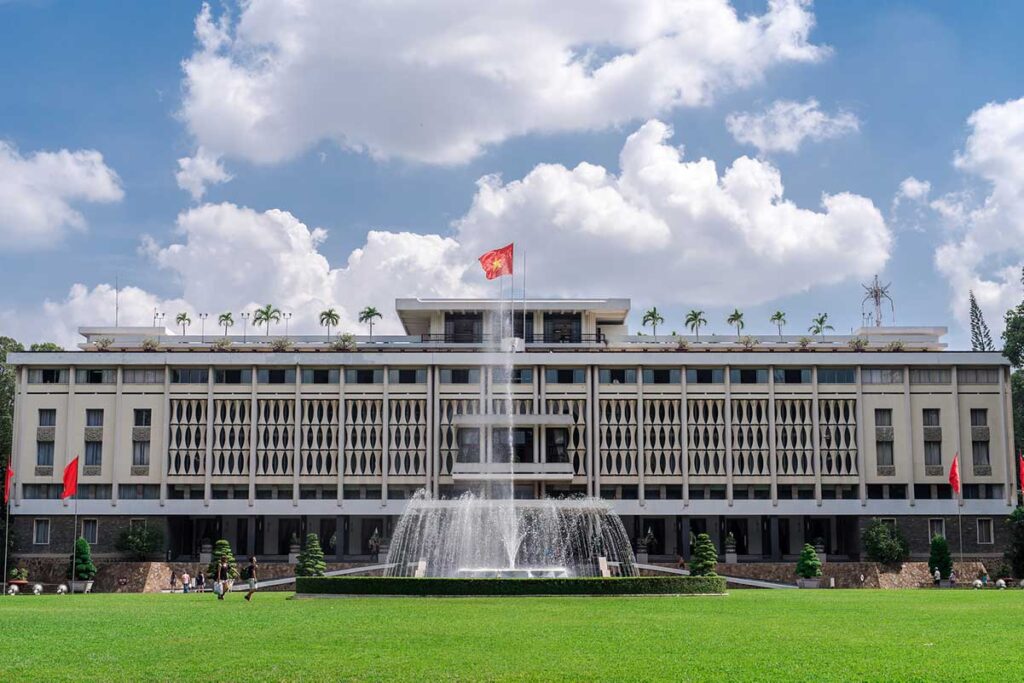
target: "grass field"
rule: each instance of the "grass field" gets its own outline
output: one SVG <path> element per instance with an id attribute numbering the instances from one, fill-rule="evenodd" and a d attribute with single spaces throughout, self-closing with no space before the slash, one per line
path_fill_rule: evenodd
<path id="1" fill-rule="evenodd" d="M 109 595 L 0 598 L 0 681 L 50 680 L 433 680 L 666 680 L 1024 680 L 1024 649 L 1020 641 L 1024 591 L 838 591 L 775 591 L 737 590 L 725 597 L 583 598 L 382 598 L 286 600 L 288 593 L 262 593 L 249 605 L 237 593 L 220 603 L 210 595 Z"/>

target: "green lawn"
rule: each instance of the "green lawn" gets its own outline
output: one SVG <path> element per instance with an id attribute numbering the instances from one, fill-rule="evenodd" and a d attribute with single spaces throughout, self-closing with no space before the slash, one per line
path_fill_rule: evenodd
<path id="1" fill-rule="evenodd" d="M 384 680 L 491 679 L 686 680 L 1024 680 L 1024 649 L 1020 641 L 1024 591 L 917 590 L 897 591 L 777 591 L 735 590 L 725 597 L 587 598 L 369 598 L 288 600 L 289 593 L 262 593 L 249 605 L 237 593 L 220 603 L 210 595 L 154 595 L 22 596 L 0 599 L 0 681 L 49 680 Z"/>

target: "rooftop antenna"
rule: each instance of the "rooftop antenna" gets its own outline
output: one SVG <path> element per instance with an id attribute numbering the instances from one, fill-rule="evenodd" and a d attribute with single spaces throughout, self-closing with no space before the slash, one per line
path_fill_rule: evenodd
<path id="1" fill-rule="evenodd" d="M 865 296 L 862 300 L 862 318 L 866 318 L 870 322 L 872 314 L 865 310 L 865 305 L 870 301 L 873 305 L 873 319 L 875 327 L 881 327 L 883 323 L 883 316 L 882 312 L 883 300 L 887 300 L 890 304 L 891 316 L 891 323 L 895 323 L 895 313 L 893 300 L 889 294 L 889 289 L 892 283 L 881 284 L 876 273 L 872 283 L 863 285 L 866 292 Z"/>

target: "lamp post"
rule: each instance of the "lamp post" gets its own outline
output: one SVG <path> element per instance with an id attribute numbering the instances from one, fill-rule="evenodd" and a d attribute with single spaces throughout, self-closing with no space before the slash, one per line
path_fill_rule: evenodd
<path id="1" fill-rule="evenodd" d="M 289 312 L 290 313 L 284 313 L 283 315 L 285 322 L 286 330 L 285 337 L 287 338 L 288 336 L 288 332 L 289 322 L 292 317 L 293 314 Z"/>
<path id="2" fill-rule="evenodd" d="M 243 312 L 244 313 L 239 314 L 243 321 L 243 343 L 247 342 L 247 324 L 252 314 Z"/>
<path id="3" fill-rule="evenodd" d="M 201 321 L 201 343 L 205 343 L 205 321 L 209 315 L 208 313 L 200 313 L 199 317 Z"/>
<path id="4" fill-rule="evenodd" d="M 160 313 L 157 308 L 154 308 L 153 327 L 157 327 L 158 323 L 162 323 L 162 322 L 165 317 L 165 313 Z"/>

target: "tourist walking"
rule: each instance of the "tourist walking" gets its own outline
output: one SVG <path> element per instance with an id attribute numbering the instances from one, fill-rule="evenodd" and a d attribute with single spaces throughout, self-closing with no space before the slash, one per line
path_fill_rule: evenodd
<path id="1" fill-rule="evenodd" d="M 939 588 L 941 580 L 941 575 L 940 571 L 937 567 L 934 572 L 933 578 L 934 586 Z"/>
<path id="2" fill-rule="evenodd" d="M 258 578 L 257 575 L 258 570 L 256 557 L 252 556 L 245 570 L 245 577 L 248 582 L 248 591 L 245 597 L 245 601 L 250 601 L 257 589 Z"/>
<path id="3" fill-rule="evenodd" d="M 217 566 L 215 580 L 215 591 L 219 600 L 224 600 L 225 596 L 229 589 L 230 571 L 230 567 L 226 559 L 222 557 L 220 564 Z"/>
<path id="4" fill-rule="evenodd" d="M 197 575 L 195 580 L 196 588 L 197 592 L 201 593 L 205 592 L 205 577 L 204 572 L 200 570 Z"/>
<path id="5" fill-rule="evenodd" d="M 183 593 L 189 593 L 191 585 L 191 577 L 186 570 L 181 577 Z"/>

